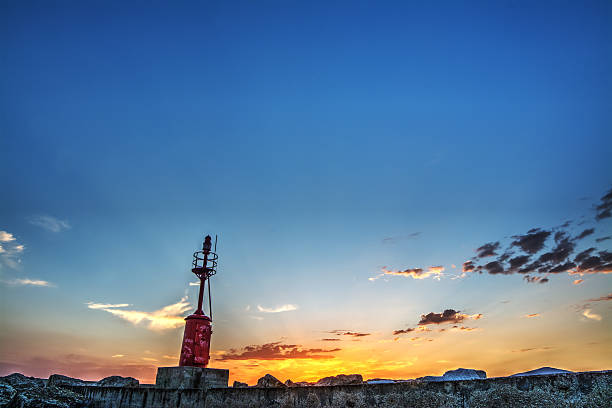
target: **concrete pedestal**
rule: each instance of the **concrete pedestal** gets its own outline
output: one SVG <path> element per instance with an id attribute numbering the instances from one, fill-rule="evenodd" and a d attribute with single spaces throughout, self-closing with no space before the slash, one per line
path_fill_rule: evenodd
<path id="1" fill-rule="evenodd" d="M 228 387 L 229 374 L 229 370 L 221 369 L 206 368 L 185 366 L 180 366 L 176 367 L 159 367 L 157 372 L 156 381 L 156 387 L 170 389 L 201 389 L 205 390 L 211 388 L 224 388 Z"/>

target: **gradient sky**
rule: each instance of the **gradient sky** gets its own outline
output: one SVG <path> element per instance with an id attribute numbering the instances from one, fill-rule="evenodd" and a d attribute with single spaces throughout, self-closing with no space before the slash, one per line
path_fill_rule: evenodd
<path id="1" fill-rule="evenodd" d="M 611 278 L 608 257 L 612 248 L 611 200 L 601 200 L 612 188 L 612 5 L 609 1 L 381 2 L 246 1 L 202 2 L 54 2 L 4 1 L 0 6 L 0 375 L 16 372 L 43 377 L 55 372 L 91 380 L 118 373 L 153 383 L 156 367 L 177 365 L 184 317 L 193 311 L 197 294 L 189 264 L 205 233 L 219 234 L 220 268 L 212 283 L 214 316 L 211 367 L 231 369 L 231 378 L 252 383 L 268 372 L 283 380 L 312 380 L 338 373 L 361 373 L 367 378 L 413 378 L 461 367 L 485 369 L 491 377 L 546 366 L 575 370 L 612 369 Z M 507 248 L 536 262 L 542 254 L 562 252 L 563 241 L 572 248 L 561 261 L 528 273 L 502 266 L 503 273 L 490 273 Z M 546 235 L 538 252 L 517 242 L 539 233 Z M 581 259 L 600 260 L 591 268 L 576 256 L 593 246 Z M 462 273 L 462 264 L 471 259 L 474 270 Z M 557 265 L 568 265 L 560 273 L 549 273 Z"/>

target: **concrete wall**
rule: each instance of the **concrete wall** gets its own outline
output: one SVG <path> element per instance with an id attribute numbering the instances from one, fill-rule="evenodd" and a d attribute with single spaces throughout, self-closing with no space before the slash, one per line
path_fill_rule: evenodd
<path id="1" fill-rule="evenodd" d="M 86 396 L 92 401 L 94 407 L 105 408 L 133 407 L 144 408 L 170 407 L 231 408 L 264 407 L 269 408 L 356 407 L 483 408 L 529 407 L 574 408 L 591 408 L 612 407 L 612 372 L 604 373 L 584 373 L 461 381 L 426 383 L 411 382 L 390 384 L 283 388 L 215 388 L 205 391 L 192 389 L 176 390 L 153 388 L 131 388 L 74 386 L 69 388 Z"/>

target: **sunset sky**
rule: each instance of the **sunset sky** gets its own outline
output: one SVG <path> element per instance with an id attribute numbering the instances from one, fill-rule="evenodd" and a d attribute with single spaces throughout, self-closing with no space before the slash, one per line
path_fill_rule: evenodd
<path id="1" fill-rule="evenodd" d="M 192 252 L 200 248 L 205 234 L 218 234 L 219 269 L 212 281 L 213 327 L 211 368 L 230 368 L 230 379 L 253 383 L 267 372 L 282 380 L 311 381 L 328 375 L 360 373 L 366 378 L 414 378 L 460 367 L 482 369 L 494 377 L 546 366 L 578 371 L 612 369 L 612 52 L 612 1 L 363 2 L 359 1 L 62 2 L 3 1 L 0 12 L 0 376 L 15 372 L 44 378 L 55 372 L 88 380 L 122 374 L 152 383 L 158 366 L 177 366 L 185 316 L 193 312 L 198 291 L 190 269 Z"/>

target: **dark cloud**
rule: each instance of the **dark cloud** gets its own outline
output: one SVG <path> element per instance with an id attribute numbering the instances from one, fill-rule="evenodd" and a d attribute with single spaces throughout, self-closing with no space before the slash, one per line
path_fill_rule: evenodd
<path id="1" fill-rule="evenodd" d="M 347 330 L 334 330 L 327 332 L 329 333 L 334 334 L 338 336 L 344 336 L 359 337 L 363 337 L 371 335 L 371 333 L 364 333 L 354 332 Z"/>
<path id="2" fill-rule="evenodd" d="M 441 313 L 431 313 L 421 316 L 421 319 L 418 324 L 421 325 L 435 324 L 450 323 L 459 323 L 463 321 L 467 316 L 462 314 L 458 311 L 452 309 L 448 309 Z"/>
<path id="3" fill-rule="evenodd" d="M 581 252 L 575 257 L 574 262 L 578 263 L 582 263 L 584 260 L 588 258 L 595 249 L 596 248 L 590 248 Z"/>
<path id="4" fill-rule="evenodd" d="M 575 243 L 570 240 L 564 233 L 560 238 L 555 237 L 555 241 L 557 242 L 557 246 L 551 251 L 543 254 L 539 257 L 538 261 L 543 263 L 547 263 L 551 266 L 559 264 L 565 261 L 573 252 L 575 248 Z"/>
<path id="5" fill-rule="evenodd" d="M 549 273 L 559 273 L 568 271 L 576 267 L 576 264 L 573 262 L 567 262 L 564 264 L 560 264 L 552 268 L 547 271 Z"/>
<path id="6" fill-rule="evenodd" d="M 407 333 L 415 331 L 415 328 L 406 328 L 408 329 L 396 330 L 393 333 L 393 335 L 398 335 Z"/>
<path id="7" fill-rule="evenodd" d="M 513 252 L 505 252 L 505 253 L 498 257 L 497 261 L 502 263 L 508 260 L 513 254 Z"/>
<path id="8" fill-rule="evenodd" d="M 526 275 L 522 278 L 525 280 L 529 283 L 546 283 L 550 280 L 549 279 L 545 277 L 543 278 L 538 276 L 534 276 Z"/>
<path id="9" fill-rule="evenodd" d="M 488 257 L 498 255 L 495 251 L 499 248 L 500 244 L 499 242 L 492 242 L 483 245 L 476 250 L 477 254 L 476 257 L 481 258 Z"/>
<path id="10" fill-rule="evenodd" d="M 612 273 L 612 253 L 605 251 L 601 251 L 596 255 L 589 255 L 595 249 L 591 248 L 585 251 L 584 251 L 577 256 L 575 262 L 579 265 L 576 269 L 575 273 L 583 274 L 604 273 Z"/>
<path id="11" fill-rule="evenodd" d="M 589 228 L 591 229 L 585 229 L 585 230 L 573 239 L 578 240 L 579 240 L 584 238 L 589 235 L 593 234 L 595 230 L 594 228 Z"/>
<path id="12" fill-rule="evenodd" d="M 355 337 L 363 337 L 371 335 L 371 333 L 366 333 L 350 332 L 346 332 L 341 335 Z"/>
<path id="13" fill-rule="evenodd" d="M 470 272 L 474 270 L 475 268 L 473 261 L 467 261 L 463 263 L 462 272 Z"/>
<path id="14" fill-rule="evenodd" d="M 342 350 L 338 348 L 334 349 L 321 349 L 317 348 L 309 349 L 302 349 L 300 345 L 294 345 L 282 344 L 278 342 L 259 345 L 252 345 L 244 347 L 242 350 L 230 349 L 228 353 L 222 355 L 215 360 L 221 361 L 234 360 L 274 360 L 297 359 L 326 359 L 333 358 L 335 356 L 328 354 Z"/>
<path id="15" fill-rule="evenodd" d="M 490 274 L 504 274 L 511 273 L 513 272 L 505 271 L 503 265 L 498 261 L 493 261 L 484 265 L 484 269 Z"/>
<path id="16" fill-rule="evenodd" d="M 604 236 L 606 237 L 602 237 L 598 238 L 595 240 L 597 243 L 604 242 L 604 241 L 612 239 L 612 236 Z"/>
<path id="17" fill-rule="evenodd" d="M 515 270 L 521 267 L 531 260 L 529 255 L 522 255 L 516 257 L 509 260 L 511 270 Z"/>
<path id="18" fill-rule="evenodd" d="M 339 338 L 325 338 L 321 339 L 321 341 L 341 341 L 341 339 Z"/>
<path id="19" fill-rule="evenodd" d="M 547 238 L 551 235 L 550 231 L 535 229 L 529 231 L 531 231 L 524 235 L 518 235 L 511 237 L 515 239 L 511 244 L 511 246 L 515 246 L 521 248 L 525 252 L 532 255 L 538 252 L 542 249 Z"/>
<path id="20" fill-rule="evenodd" d="M 612 188 L 608 193 L 601 198 L 601 203 L 596 207 L 597 213 L 595 218 L 599 221 L 603 219 L 612 217 Z"/>

